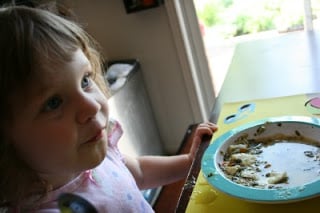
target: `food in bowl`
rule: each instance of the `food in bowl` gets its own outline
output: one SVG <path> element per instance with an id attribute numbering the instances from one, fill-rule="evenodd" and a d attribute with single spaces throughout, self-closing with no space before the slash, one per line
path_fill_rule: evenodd
<path id="1" fill-rule="evenodd" d="M 218 137 L 214 138 L 212 142 L 206 150 L 202 158 L 201 165 L 202 172 L 208 183 L 216 189 L 227 194 L 244 200 L 262 203 L 283 203 L 294 202 L 314 197 L 319 196 L 320 182 L 320 119 L 316 117 L 292 116 L 283 116 L 279 117 L 272 117 L 250 122 L 228 130 Z"/>
<path id="2" fill-rule="evenodd" d="M 272 135 L 265 137 L 258 137 L 268 130 L 268 126 L 272 124 L 267 122 L 256 128 L 256 132 L 251 139 L 248 134 L 244 133 L 238 137 L 229 145 L 225 151 L 219 151 L 223 157 L 223 161 L 218 164 L 220 169 L 222 170 L 227 178 L 236 183 L 246 186 L 260 188 L 279 188 L 288 187 L 303 183 L 307 181 L 311 181 L 317 177 L 320 177 L 320 153 L 319 142 L 300 134 L 299 129 L 295 129 L 291 135 L 287 135 L 276 132 Z M 305 173 L 302 179 L 302 175 L 296 174 L 298 168 Z M 281 122 L 277 124 L 279 128 L 283 125 Z M 292 161 L 283 160 L 287 158 L 292 158 Z M 283 161 L 288 162 L 284 165 Z"/>

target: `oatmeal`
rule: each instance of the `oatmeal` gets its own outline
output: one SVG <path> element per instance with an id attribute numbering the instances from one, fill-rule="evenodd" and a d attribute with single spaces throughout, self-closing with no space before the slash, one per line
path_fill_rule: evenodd
<path id="1" fill-rule="evenodd" d="M 219 163 L 219 167 L 224 173 L 226 177 L 235 183 L 250 187 L 265 189 L 274 189 L 297 186 L 314 181 L 320 178 L 320 152 L 319 143 L 309 140 L 301 135 L 299 131 L 295 131 L 294 135 L 287 135 L 277 134 L 265 138 L 259 137 L 266 129 L 264 124 L 257 129 L 255 137 L 250 138 L 246 133 L 237 138 L 225 151 L 220 153 L 223 157 L 223 161 Z"/>

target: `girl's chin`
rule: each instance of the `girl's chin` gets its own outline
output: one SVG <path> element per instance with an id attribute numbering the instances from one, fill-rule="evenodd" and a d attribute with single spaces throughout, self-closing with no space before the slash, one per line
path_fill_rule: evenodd
<path id="1" fill-rule="evenodd" d="M 107 153 L 108 147 L 108 143 L 104 140 L 100 141 L 99 142 L 101 146 L 97 147 L 97 149 L 95 150 L 93 150 L 91 157 L 88 159 L 89 165 L 90 168 L 87 169 L 90 169 L 95 168 L 97 166 L 105 159 Z"/>

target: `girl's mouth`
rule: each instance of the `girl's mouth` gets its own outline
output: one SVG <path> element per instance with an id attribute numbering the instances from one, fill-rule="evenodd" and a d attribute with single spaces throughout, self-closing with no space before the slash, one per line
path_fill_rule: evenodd
<path id="1" fill-rule="evenodd" d="M 99 130 L 95 136 L 94 136 L 85 143 L 91 143 L 96 142 L 102 139 L 103 138 L 103 134 L 105 129 L 104 127 L 103 129 Z"/>

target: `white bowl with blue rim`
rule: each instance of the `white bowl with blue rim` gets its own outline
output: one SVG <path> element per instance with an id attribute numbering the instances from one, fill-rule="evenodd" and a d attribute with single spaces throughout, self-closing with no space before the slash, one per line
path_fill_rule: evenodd
<path id="1" fill-rule="evenodd" d="M 282 203 L 295 202 L 315 197 L 320 195 L 320 119 L 315 117 L 293 116 L 285 116 L 281 117 L 274 117 L 263 119 L 245 124 L 231 130 L 225 133 L 213 141 L 209 146 L 202 157 L 201 168 L 207 182 L 216 189 L 231 196 L 251 202 L 266 203 Z M 229 146 L 235 143 L 236 139 L 245 135 L 251 140 L 258 141 L 262 138 L 271 138 L 278 134 L 289 137 L 297 136 L 304 139 L 286 142 L 284 141 L 276 141 L 265 150 L 261 156 L 264 156 L 264 160 L 270 162 L 268 169 L 270 171 L 281 171 L 286 172 L 288 178 L 286 182 L 279 185 L 280 187 L 274 185 L 271 187 L 266 183 L 265 187 L 246 186 L 235 182 L 223 171 L 221 166 L 225 160 L 225 154 Z M 265 177 L 265 171 L 262 171 L 258 176 Z"/>

